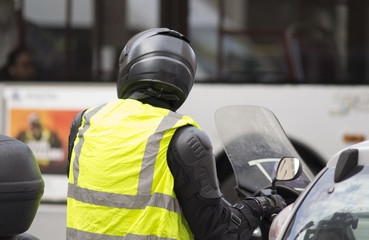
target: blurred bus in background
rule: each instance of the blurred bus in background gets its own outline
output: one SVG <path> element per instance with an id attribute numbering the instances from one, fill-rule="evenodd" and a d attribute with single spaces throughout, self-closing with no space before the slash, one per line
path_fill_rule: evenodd
<path id="1" fill-rule="evenodd" d="M 198 65 L 196 81 L 188 100 L 178 111 L 194 118 L 211 138 L 219 167 L 218 176 L 226 196 L 232 194 L 226 182 L 232 181 L 232 171 L 216 131 L 213 118 L 216 109 L 226 105 L 243 104 L 264 106 L 274 112 L 301 156 L 316 173 L 336 151 L 354 143 L 368 139 L 369 135 L 369 36 L 368 1 L 360 0 L 185 0 L 178 1 L 164 0 L 68 0 L 28 1 L 2 0 L 0 4 L 0 66 L 5 66 L 10 51 L 19 46 L 25 46 L 33 51 L 37 76 L 31 81 L 11 81 L 4 79 L 0 81 L 0 133 L 16 137 L 30 127 L 31 120 L 37 116 L 44 127 L 58 136 L 63 154 L 52 149 L 48 151 L 34 147 L 46 185 L 43 203 L 31 229 L 34 234 L 42 239 L 49 239 L 52 232 L 52 239 L 65 239 L 65 208 L 67 179 L 65 175 L 66 146 L 70 123 L 76 113 L 84 109 L 116 98 L 115 83 L 118 57 L 127 40 L 137 32 L 154 27 L 167 27 L 185 34 L 191 41 L 198 58 Z M 54 216 L 55 222 L 50 222 L 46 216 Z"/>

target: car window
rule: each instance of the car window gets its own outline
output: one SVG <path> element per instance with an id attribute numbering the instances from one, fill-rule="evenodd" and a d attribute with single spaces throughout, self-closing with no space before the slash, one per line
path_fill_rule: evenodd
<path id="1" fill-rule="evenodd" d="M 369 167 L 358 167 L 354 170 L 356 174 L 338 183 L 333 183 L 335 167 L 328 169 L 317 182 L 303 201 L 292 221 L 283 239 L 288 240 L 323 240 L 332 239 L 337 240 L 368 239 L 369 235 L 369 189 L 368 185 L 369 175 Z"/>

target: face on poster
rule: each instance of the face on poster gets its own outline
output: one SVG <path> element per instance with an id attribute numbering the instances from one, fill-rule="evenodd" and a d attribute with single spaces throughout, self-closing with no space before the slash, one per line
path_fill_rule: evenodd
<path id="1" fill-rule="evenodd" d="M 19 109 L 13 108 L 8 111 L 10 124 L 9 128 L 11 137 L 15 138 L 25 143 L 29 146 L 38 162 L 41 172 L 51 174 L 65 174 L 65 167 L 67 162 L 68 148 L 68 136 L 71 123 L 74 117 L 79 111 L 75 110 L 59 110 L 37 109 Z"/>

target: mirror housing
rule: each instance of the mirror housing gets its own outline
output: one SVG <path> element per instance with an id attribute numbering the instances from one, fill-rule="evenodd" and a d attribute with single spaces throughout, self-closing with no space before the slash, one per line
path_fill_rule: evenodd
<path id="1" fill-rule="evenodd" d="M 277 181 L 291 181 L 296 179 L 301 175 L 302 171 L 302 165 L 300 159 L 299 159 L 295 157 L 283 157 L 279 162 L 277 169 L 275 178 L 273 180 L 272 185 L 272 189 L 275 190 L 275 185 Z"/>

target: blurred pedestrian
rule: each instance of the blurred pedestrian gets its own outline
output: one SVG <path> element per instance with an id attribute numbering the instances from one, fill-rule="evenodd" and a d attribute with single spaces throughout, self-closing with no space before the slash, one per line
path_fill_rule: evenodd
<path id="1" fill-rule="evenodd" d="M 6 65 L 0 70 L 0 80 L 6 81 L 17 80 L 19 81 L 34 80 L 36 73 L 36 71 L 33 54 L 31 50 L 25 47 L 18 47 L 9 53 Z"/>

